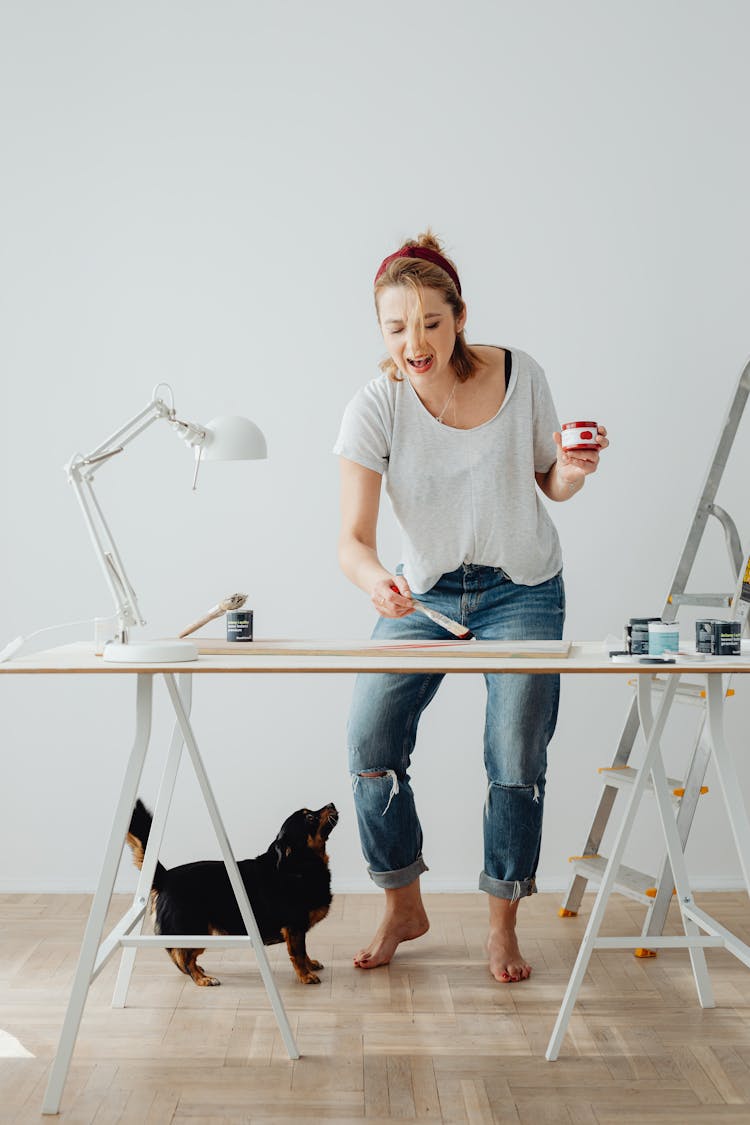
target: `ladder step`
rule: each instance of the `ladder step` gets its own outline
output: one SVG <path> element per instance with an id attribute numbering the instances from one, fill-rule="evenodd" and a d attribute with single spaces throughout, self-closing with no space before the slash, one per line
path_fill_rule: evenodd
<path id="1" fill-rule="evenodd" d="M 639 776 L 639 770 L 631 767 L 611 767 L 600 767 L 598 771 L 606 785 L 618 788 L 627 788 L 633 785 Z M 676 802 L 679 798 L 676 791 L 681 795 L 684 791 L 683 781 L 679 779 L 668 777 L 667 782 L 672 800 Z M 653 784 L 650 776 L 645 787 L 653 793 Z"/>
<path id="2" fill-rule="evenodd" d="M 701 707 L 705 706 L 706 690 L 699 685 L 680 682 L 675 690 L 675 698 L 681 702 Z M 656 673 L 652 680 L 652 691 L 663 692 L 668 683 L 668 679 Z M 729 698 L 735 695 L 735 690 L 729 687 L 725 693 L 725 698 Z M 633 687 L 637 686 L 637 679 L 628 680 L 629 685 Z"/>
<path id="3" fill-rule="evenodd" d="M 656 884 L 656 879 L 652 876 L 624 865 L 620 865 L 615 879 L 614 890 L 621 894 L 647 906 L 651 905 Z M 601 883 L 608 861 L 607 857 L 600 855 L 595 856 L 571 857 L 570 861 L 573 865 L 576 874 L 597 883 Z M 648 890 L 653 893 L 647 895 Z"/>
<path id="4" fill-rule="evenodd" d="M 668 596 L 668 604 L 678 605 L 687 605 L 711 607 L 728 607 L 733 604 L 734 593 L 703 593 L 689 594 L 685 593 L 679 594 L 675 593 Z"/>

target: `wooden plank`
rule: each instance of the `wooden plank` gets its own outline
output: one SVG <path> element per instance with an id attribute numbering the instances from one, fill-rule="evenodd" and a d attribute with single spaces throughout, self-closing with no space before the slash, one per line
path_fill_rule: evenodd
<path id="1" fill-rule="evenodd" d="M 408 652 L 429 653 L 433 651 L 448 656 L 523 658 L 564 658 L 569 655 L 571 642 L 563 640 L 485 641 L 445 641 L 439 640 L 379 642 L 375 641 L 261 640 L 250 642 L 232 642 L 217 638 L 196 638 L 200 655 L 281 656 L 365 656 L 390 655 Z"/>

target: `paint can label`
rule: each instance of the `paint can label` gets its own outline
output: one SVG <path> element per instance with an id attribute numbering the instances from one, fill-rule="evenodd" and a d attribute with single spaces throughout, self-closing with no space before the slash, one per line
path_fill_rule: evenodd
<path id="1" fill-rule="evenodd" d="M 677 625 L 672 623 L 653 622 L 648 625 L 648 655 L 658 656 L 666 653 L 676 653 L 679 648 L 679 629 Z"/>
<path id="2" fill-rule="evenodd" d="M 708 654 L 713 654 L 714 650 L 714 627 L 723 623 L 715 619 L 702 619 L 695 622 L 695 636 L 696 652 Z"/>
<path id="3" fill-rule="evenodd" d="M 714 625 L 714 641 L 713 654 L 719 656 L 733 656 L 741 654 L 741 636 L 742 626 L 740 621 L 717 621 Z"/>
<path id="4" fill-rule="evenodd" d="M 241 609 L 243 610 L 229 611 L 226 615 L 227 641 L 249 642 L 253 640 L 253 610 Z"/>
<path id="5" fill-rule="evenodd" d="M 563 424 L 561 430 L 562 448 L 566 450 L 581 449 L 590 449 L 594 450 L 599 448 L 597 438 L 598 424 L 594 421 L 576 421 Z"/>
<path id="6" fill-rule="evenodd" d="M 649 653 L 649 623 L 654 622 L 661 622 L 661 618 L 631 618 L 625 629 L 626 647 L 633 655 L 645 655 Z"/>

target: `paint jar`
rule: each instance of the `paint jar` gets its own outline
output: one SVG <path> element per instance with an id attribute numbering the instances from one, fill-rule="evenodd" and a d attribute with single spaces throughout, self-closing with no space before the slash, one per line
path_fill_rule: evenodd
<path id="1" fill-rule="evenodd" d="M 649 634 L 648 632 L 649 624 L 653 622 L 660 622 L 661 618 L 631 618 L 626 629 L 626 646 L 633 655 L 647 655 L 649 652 Z"/>
<path id="2" fill-rule="evenodd" d="M 739 656 L 741 652 L 741 638 L 742 624 L 738 621 L 716 621 L 714 627 L 713 654 L 719 656 Z"/>
<path id="3" fill-rule="evenodd" d="M 599 450 L 599 445 L 597 440 L 598 424 L 594 421 L 575 421 L 562 424 L 561 431 L 562 448 L 567 451 L 586 450 Z"/>
<path id="4" fill-rule="evenodd" d="M 253 641 L 253 610 L 241 609 L 243 610 L 227 611 L 226 618 L 227 641 L 248 642 Z"/>
<path id="5" fill-rule="evenodd" d="M 665 623 L 661 621 L 651 621 L 648 626 L 648 655 L 656 656 L 668 653 L 677 653 L 679 648 L 679 626 L 675 623 Z"/>
<path id="6" fill-rule="evenodd" d="M 695 622 L 695 638 L 696 652 L 707 654 L 713 654 L 714 650 L 714 646 L 715 626 L 723 624 L 719 619 L 702 619 Z"/>

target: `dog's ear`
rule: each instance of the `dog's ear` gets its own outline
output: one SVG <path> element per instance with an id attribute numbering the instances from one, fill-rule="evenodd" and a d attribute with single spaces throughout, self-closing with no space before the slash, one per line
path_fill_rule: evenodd
<path id="1" fill-rule="evenodd" d="M 307 847 L 307 830 L 306 826 L 307 818 L 314 815 L 304 808 L 292 814 L 284 821 L 272 846 L 276 855 L 276 865 L 278 869 L 284 860 L 295 854 L 299 854 Z"/>

